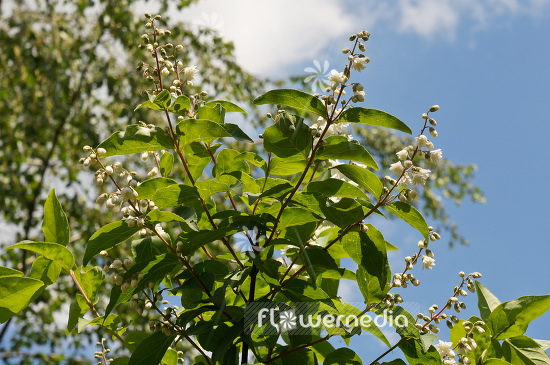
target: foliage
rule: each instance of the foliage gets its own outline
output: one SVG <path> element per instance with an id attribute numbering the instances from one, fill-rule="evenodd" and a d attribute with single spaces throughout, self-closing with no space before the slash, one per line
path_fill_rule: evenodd
<path id="1" fill-rule="evenodd" d="M 527 325 L 550 308 L 550 295 L 521 297 L 503 304 L 476 280 L 481 273 L 460 274 L 461 280 L 441 308 L 433 305 L 429 315 L 413 315 L 398 305 L 405 300 L 390 290 L 420 283 L 411 273 L 417 264 L 428 270 L 434 265 L 433 242 L 442 238 L 412 204 L 424 184 L 443 157 L 424 133 L 437 137 L 432 116 L 440 108 L 434 104 L 422 117 L 423 126 L 414 143 L 397 152 L 398 162 L 384 164 L 374 158 L 369 144 L 350 139 L 344 128 L 349 124 L 398 130 L 412 135 L 412 130 L 395 116 L 383 111 L 355 106 L 365 98 L 362 85 L 349 82 L 353 70 L 362 71 L 369 59 L 361 54 L 370 35 L 365 30 L 349 37 L 353 47 L 344 50 L 349 62 L 343 72 L 332 70 L 328 95 L 314 95 L 288 88 L 271 90 L 253 100 L 256 105 L 277 105 L 276 114 L 268 114 L 270 123 L 260 137 L 264 151 L 243 146 L 255 141 L 236 124 L 226 123 L 226 114 L 247 112 L 232 102 L 220 100 L 208 101 L 206 93 L 193 86 L 199 69 L 189 64 L 183 45 L 164 42 L 171 32 L 160 27 L 161 17 L 147 14 L 146 31 L 139 46 L 147 57 L 136 66 L 150 88 L 142 94 L 147 99 L 136 108 L 158 114 L 147 123 L 134 123 L 91 146 L 85 145 L 81 165 L 95 168 L 93 181 L 104 189 L 95 201 L 112 213 L 86 242 L 85 252 L 75 249 L 69 235 L 75 223 L 52 189 L 44 203 L 43 242 L 24 240 L 7 248 L 36 252 L 30 271 L 0 267 L 0 322 L 7 322 L 57 282 L 59 276 L 68 277 L 76 287 L 70 306 L 66 332 L 76 335 L 88 328 L 97 328 L 98 334 L 109 333 L 109 339 L 99 340 L 96 358 L 105 364 L 177 364 L 179 356 L 194 357 L 193 364 L 277 363 L 363 364 L 361 359 L 349 348 L 334 349 L 326 340 L 339 335 L 345 342 L 364 331 L 374 334 L 390 348 L 370 363 L 375 364 L 398 346 L 409 364 L 452 364 L 457 355 L 462 364 L 550 364 L 545 348 L 548 342 L 533 340 L 524 335 Z M 386 251 L 396 249 L 369 220 L 375 215 L 399 218 L 419 232 L 419 251 L 405 259 L 404 268 L 390 268 Z M 365 308 L 357 308 L 337 297 L 341 279 L 355 281 L 365 300 Z M 466 290 L 478 293 L 480 316 L 465 321 L 444 312 L 450 309 L 461 312 Z M 401 338 L 392 346 L 378 325 L 363 321 L 369 313 L 385 316 Z M 155 167 L 146 174 L 112 157 L 135 154 Z M 149 320 L 149 334 L 131 322 L 125 314 L 129 307 Z M 451 343 L 434 344 L 441 320 L 452 326 Z M 344 258 L 350 258 L 359 265 L 355 273 L 341 266 Z M 301 319 L 308 315 L 318 319 L 317 326 L 302 324 Z M 395 177 L 378 177 L 377 170 L 389 170 Z M 101 292 L 108 290 L 108 305 L 102 302 Z M 388 309 L 401 315 L 388 317 Z M 354 95 L 345 99 L 345 89 Z M 108 355 L 108 345 L 117 350 Z M 399 358 L 391 364 L 406 363 Z M 90 310 L 94 319 L 85 318 Z M 53 155 L 52 148 L 45 166 Z"/>

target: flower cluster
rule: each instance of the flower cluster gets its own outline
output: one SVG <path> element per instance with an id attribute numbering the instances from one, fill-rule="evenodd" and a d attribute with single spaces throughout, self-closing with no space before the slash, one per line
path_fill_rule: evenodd
<path id="1" fill-rule="evenodd" d="M 177 53 L 183 51 L 183 45 L 174 45 L 170 43 L 163 44 L 159 44 L 159 38 L 165 36 L 171 35 L 171 31 L 159 28 L 155 25 L 155 21 L 161 19 L 161 15 L 152 16 L 148 13 L 146 28 L 152 30 L 141 36 L 141 41 L 140 48 L 149 52 L 154 61 L 153 65 L 140 61 L 137 64 L 136 70 L 142 73 L 144 78 L 148 81 L 155 83 L 155 88 L 153 92 L 155 95 L 162 86 L 162 78 L 174 75 L 175 77 L 169 89 L 171 93 L 177 96 L 183 94 L 183 87 L 186 86 L 190 87 L 194 85 L 194 79 L 199 73 L 197 66 L 189 66 L 185 67 L 182 61 L 177 60 Z"/>

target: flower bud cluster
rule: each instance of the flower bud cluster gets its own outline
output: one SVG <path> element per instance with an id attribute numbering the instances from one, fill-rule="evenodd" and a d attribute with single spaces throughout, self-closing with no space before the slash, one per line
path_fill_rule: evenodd
<path id="1" fill-rule="evenodd" d="M 172 305 L 167 301 L 163 299 L 162 304 L 167 304 L 168 306 L 161 311 L 157 309 L 162 316 L 162 320 L 153 319 L 148 322 L 149 330 L 153 332 L 161 330 L 166 336 L 170 336 L 173 332 L 177 330 L 176 326 L 174 325 L 174 321 L 177 320 L 177 312 L 179 308 L 178 306 Z"/>

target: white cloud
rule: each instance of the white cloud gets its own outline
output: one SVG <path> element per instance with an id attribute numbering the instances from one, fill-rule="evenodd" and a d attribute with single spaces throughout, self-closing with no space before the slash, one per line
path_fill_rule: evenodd
<path id="1" fill-rule="evenodd" d="M 222 25 L 220 29 L 224 36 L 235 43 L 237 61 L 250 72 L 266 75 L 280 74 L 288 67 L 305 60 L 313 60 L 329 42 L 337 38 L 344 39 L 353 32 L 355 16 L 338 3 L 332 1 L 306 0 L 297 1 L 291 0 L 268 1 L 264 0 L 237 0 L 233 1 L 215 0 L 204 0 L 186 10 L 182 15 L 185 21 L 199 21 L 204 19 L 203 12 L 211 19 L 215 16 Z"/>
<path id="2" fill-rule="evenodd" d="M 550 0 L 398 0 L 394 2 L 382 2 L 374 0 L 350 0 L 342 3 L 326 0 L 281 0 L 277 1 L 257 0 L 202 0 L 174 16 L 174 20 L 184 21 L 195 25 L 199 23 L 208 25 L 220 31 L 225 38 L 234 42 L 237 60 L 248 72 L 271 77 L 285 77 L 298 63 L 305 63 L 309 65 L 334 43 L 338 50 L 346 45 L 347 36 L 363 29 L 373 32 L 391 32 L 415 34 L 427 39 L 455 40 L 459 27 L 473 31 L 489 27 L 504 20 L 524 15 L 536 18 L 541 18 L 550 7 Z"/>

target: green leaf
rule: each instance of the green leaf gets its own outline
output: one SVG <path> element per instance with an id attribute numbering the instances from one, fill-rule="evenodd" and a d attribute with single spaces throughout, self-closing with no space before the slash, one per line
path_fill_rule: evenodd
<path id="1" fill-rule="evenodd" d="M 161 107 L 149 100 L 146 101 L 138 105 L 134 110 L 135 111 L 143 107 L 146 107 L 153 110 L 164 110 Z"/>
<path id="2" fill-rule="evenodd" d="M 185 95 L 181 95 L 176 98 L 176 99 L 172 105 L 168 108 L 169 111 L 181 115 L 186 115 L 187 111 L 191 110 L 192 107 L 190 99 L 186 96 Z"/>
<path id="3" fill-rule="evenodd" d="M 57 243 L 64 246 L 67 246 L 69 242 L 70 232 L 68 221 L 66 216 L 55 194 L 55 189 L 52 189 L 44 205 L 44 220 L 42 225 L 42 229 L 46 241 Z"/>
<path id="4" fill-rule="evenodd" d="M 238 125 L 229 123 L 224 123 L 223 127 L 226 131 L 228 133 L 235 139 L 238 141 L 240 141 L 252 143 L 255 141 L 249 137 Z"/>
<path id="5" fill-rule="evenodd" d="M 275 124 L 267 128 L 263 134 L 264 147 L 267 151 L 272 153 L 281 158 L 288 158 L 293 157 L 293 160 L 307 160 L 312 147 L 312 141 L 313 137 L 309 131 L 309 127 L 303 122 L 303 118 L 283 112 L 285 113 L 278 113 Z"/>
<path id="6" fill-rule="evenodd" d="M 374 226 L 367 224 L 368 230 L 365 232 L 350 232 L 343 237 L 343 247 L 350 256 L 359 266 L 357 273 L 357 281 L 360 289 L 367 303 L 375 303 L 383 300 L 388 290 L 391 279 L 391 274 L 387 258 L 386 247 L 385 241 L 381 233 Z"/>
<path id="7" fill-rule="evenodd" d="M 171 95 L 169 91 L 167 90 L 163 90 L 156 96 L 153 102 L 153 103 L 157 105 L 163 109 L 167 108 L 171 100 Z"/>
<path id="8" fill-rule="evenodd" d="M 429 348 L 438 337 L 437 335 L 429 333 L 424 333 L 420 335 L 420 340 L 423 346 L 423 352 L 429 351 L 428 350 Z"/>
<path id="9" fill-rule="evenodd" d="M 485 365 L 513 365 L 508 362 L 502 359 L 493 358 L 489 358 L 491 359 L 488 359 L 481 364 Z"/>
<path id="10" fill-rule="evenodd" d="M 227 113 L 232 112 L 237 112 L 242 113 L 248 115 L 248 113 L 243 109 L 237 105 L 229 101 L 221 100 L 215 100 L 207 102 L 203 105 L 208 106 L 215 106 L 216 104 L 220 104 L 225 110 Z"/>
<path id="11" fill-rule="evenodd" d="M 178 238 L 183 241 L 182 255 L 186 256 L 191 254 L 199 248 L 209 243 L 227 236 L 237 232 L 239 230 L 232 227 L 226 227 L 222 228 L 219 228 L 215 230 L 202 230 L 198 232 L 185 232 L 179 235 Z"/>
<path id="12" fill-rule="evenodd" d="M 0 323 L 3 323 L 26 307 L 27 307 L 34 295 L 44 284 L 42 281 L 27 277 L 22 277 L 11 276 L 7 277 L 3 277 L 0 281 Z"/>
<path id="13" fill-rule="evenodd" d="M 410 205 L 406 203 L 398 201 L 384 207 L 403 220 L 421 233 L 425 239 L 425 240 L 429 241 L 429 232 L 427 223 L 422 215 L 417 209 Z"/>
<path id="14" fill-rule="evenodd" d="M 319 193 L 324 195 L 328 197 L 337 197 L 360 198 L 369 201 L 371 200 L 365 194 L 365 193 L 358 188 L 347 182 L 339 179 L 328 178 L 328 179 L 320 181 L 314 181 L 308 184 L 304 190 L 308 193 Z"/>
<path id="15" fill-rule="evenodd" d="M 401 359 L 395 359 L 389 362 L 385 362 L 380 365 L 407 365 L 407 363 Z"/>
<path id="16" fill-rule="evenodd" d="M 177 351 L 174 350 L 169 348 L 163 357 L 161 361 L 161 365 L 177 365 L 178 361 L 178 358 Z"/>
<path id="17" fill-rule="evenodd" d="M 290 161 L 285 158 L 280 158 L 274 155 L 270 164 L 270 169 L 269 171 L 270 175 L 279 176 L 286 176 L 291 175 L 305 171 L 306 161 L 304 160 L 294 161 Z"/>
<path id="18" fill-rule="evenodd" d="M 341 200 L 336 203 L 326 199 L 316 196 L 319 202 L 319 207 L 327 219 L 339 227 L 344 228 L 362 220 L 364 216 L 363 208 L 355 199 L 345 198 L 341 198 Z"/>
<path id="19" fill-rule="evenodd" d="M 163 241 L 159 237 L 155 236 L 151 236 L 134 240 L 132 242 L 131 250 L 136 263 L 144 262 L 148 262 L 152 260 L 157 256 L 161 254 L 167 253 L 167 248 Z"/>
<path id="20" fill-rule="evenodd" d="M 173 148 L 173 144 L 169 137 L 166 136 L 164 131 L 162 128 L 158 127 L 151 128 L 139 125 L 128 125 L 125 131 L 116 132 L 110 136 L 107 140 L 104 141 L 97 147 L 106 149 L 107 153 L 103 157 L 107 157 L 117 155 L 123 155 L 149 151 L 154 151 L 164 149 L 169 149 Z"/>
<path id="21" fill-rule="evenodd" d="M 102 228 L 92 235 L 87 244 L 83 260 L 83 264 L 86 265 L 91 259 L 93 257 L 98 254 L 103 250 L 108 250 L 123 242 L 134 235 L 141 227 L 133 226 L 135 227 L 129 227 L 127 223 L 123 221 L 116 221 L 103 226 Z"/>
<path id="22" fill-rule="evenodd" d="M 158 209 L 156 209 L 151 211 L 145 216 L 152 222 L 170 222 L 174 221 L 181 222 L 185 222 L 185 219 L 174 213 L 166 211 L 162 211 Z"/>
<path id="23" fill-rule="evenodd" d="M 56 262 L 60 265 L 67 270 L 71 270 L 73 267 L 75 262 L 74 257 L 71 251 L 64 246 L 56 243 L 46 242 L 31 242 L 27 241 L 25 242 L 17 243 L 5 249 L 12 249 L 17 248 L 32 251 L 41 254 L 46 258 Z"/>
<path id="24" fill-rule="evenodd" d="M 493 340 L 502 340 L 523 335 L 529 323 L 543 314 L 550 308 L 550 295 L 534 295 L 532 296 L 524 296 L 512 301 L 505 302 L 497 306 L 491 313 L 487 321 L 487 324 L 491 331 Z"/>
<path id="25" fill-rule="evenodd" d="M 226 111 L 223 106 L 218 103 L 212 106 L 204 104 L 199 106 L 198 112 L 197 119 L 202 119 L 209 120 L 218 124 L 224 124 L 225 113 Z"/>
<path id="26" fill-rule="evenodd" d="M 231 149 L 222 149 L 217 156 L 217 162 L 214 166 L 212 170 L 212 174 L 216 179 L 218 181 L 224 184 L 229 185 L 235 184 L 239 179 L 231 175 L 231 173 L 236 172 L 249 173 L 250 169 L 249 165 L 242 159 L 239 158 L 239 152 L 235 150 Z"/>
<path id="27" fill-rule="evenodd" d="M 135 332 L 130 332 L 125 338 L 124 346 L 131 352 L 133 353 L 139 344 L 145 339 L 149 337 L 149 333 L 145 332 L 137 331 L 133 331 Z"/>
<path id="28" fill-rule="evenodd" d="M 43 256 L 40 256 L 35 259 L 33 263 L 30 271 L 27 276 L 36 279 L 40 280 L 44 283 L 44 287 L 48 286 L 52 284 L 56 281 L 60 274 L 62 270 L 62 266 L 54 261 L 48 259 Z"/>
<path id="29" fill-rule="evenodd" d="M 163 177 L 167 177 L 171 172 L 173 168 L 174 160 L 174 156 L 171 152 L 166 151 L 161 157 L 159 165 L 160 165 L 160 172 Z"/>
<path id="30" fill-rule="evenodd" d="M 20 271 L 13 269 L 1 266 L 0 267 L 0 277 L 6 277 L 11 276 L 22 277 L 24 274 Z"/>
<path id="31" fill-rule="evenodd" d="M 334 144 L 326 144 L 315 156 L 315 160 L 326 160 L 331 159 L 356 161 L 362 163 L 371 168 L 378 170 L 379 168 L 376 162 L 367 150 L 362 146 L 359 143 L 347 142 L 341 142 Z"/>
<path id="32" fill-rule="evenodd" d="M 315 222 L 320 219 L 314 215 L 309 211 L 305 209 L 301 208 L 295 208 L 291 207 L 285 209 L 282 214 L 279 225 L 279 229 L 281 229 L 293 226 L 301 225 L 305 223 L 311 222 Z"/>
<path id="33" fill-rule="evenodd" d="M 90 308 L 87 303 L 85 299 L 81 294 L 77 293 L 75 298 L 70 306 L 68 322 L 66 330 L 66 336 L 70 333 L 78 323 L 79 318 L 83 317 Z"/>
<path id="34" fill-rule="evenodd" d="M 186 119 L 177 124 L 175 130 L 180 146 L 185 146 L 193 142 L 204 142 L 210 144 L 215 140 L 222 137 L 231 137 L 231 134 L 225 130 L 224 126 L 213 121 L 204 119 Z"/>
<path id="35" fill-rule="evenodd" d="M 282 365 L 294 365 L 298 364 L 305 365 L 316 365 L 318 364 L 315 352 L 308 348 L 303 348 L 303 349 L 293 352 L 283 357 L 282 358 Z"/>
<path id="36" fill-rule="evenodd" d="M 205 199 L 217 193 L 222 192 L 226 192 L 230 190 L 227 184 L 221 183 L 215 180 L 211 179 L 206 181 L 197 181 L 195 185 L 198 191 L 200 196 Z"/>
<path id="37" fill-rule="evenodd" d="M 160 189 L 168 187 L 172 185 L 178 185 L 178 182 L 174 180 L 162 177 L 156 177 L 145 181 L 138 185 L 135 189 L 138 194 L 140 199 L 151 199 L 154 194 Z"/>
<path id="38" fill-rule="evenodd" d="M 289 89 L 275 89 L 277 90 L 272 90 L 256 98 L 253 102 L 256 105 L 270 104 L 279 105 L 286 105 L 298 110 L 309 112 L 323 117 L 327 116 L 326 108 L 322 101 L 312 95 L 299 90 Z"/>
<path id="39" fill-rule="evenodd" d="M 337 122 L 347 122 L 358 123 L 366 125 L 386 127 L 399 130 L 412 135 L 411 129 L 404 123 L 394 116 L 383 111 L 375 109 L 368 109 L 360 107 L 355 107 L 346 110 L 341 114 Z"/>
<path id="40" fill-rule="evenodd" d="M 339 171 L 345 176 L 356 183 L 367 191 L 371 193 L 378 199 L 382 192 L 383 186 L 379 178 L 373 173 L 371 171 L 364 168 L 356 165 L 346 164 L 342 164 L 334 167 L 333 168 Z"/>
<path id="41" fill-rule="evenodd" d="M 176 336 L 176 335 L 167 336 L 161 332 L 155 332 L 150 336 L 139 343 L 139 344 L 133 353 L 127 365 L 150 365 L 159 364 Z"/>
<path id="42" fill-rule="evenodd" d="M 348 348 L 340 348 L 327 355 L 322 365 L 361 365 L 363 364 L 359 356 L 355 352 Z"/>
<path id="43" fill-rule="evenodd" d="M 480 315 L 483 320 L 487 321 L 491 313 L 497 306 L 502 303 L 484 286 L 480 282 L 476 280 L 475 282 L 477 295 L 478 299 L 478 306 L 480 311 Z"/>
<path id="44" fill-rule="evenodd" d="M 517 336 L 519 337 L 510 338 L 503 341 L 503 349 L 505 354 L 505 358 L 509 359 L 510 363 L 516 365 L 550 365 L 550 358 L 548 355 L 540 346 L 536 341 L 526 336 Z"/>
<path id="45" fill-rule="evenodd" d="M 122 357 L 119 357 L 114 359 L 114 360 L 109 363 L 109 365 L 127 365 L 129 361 L 130 358 L 126 356 Z"/>
<path id="46" fill-rule="evenodd" d="M 196 188 L 181 184 L 176 185 L 170 185 L 157 190 L 149 199 L 153 201 L 158 208 L 162 210 L 171 207 L 182 205 L 186 205 L 190 206 L 199 201 L 199 196 Z M 141 200 L 145 198 L 140 196 Z"/>
<path id="47" fill-rule="evenodd" d="M 105 275 L 103 271 L 100 267 L 96 266 L 88 266 L 84 268 L 81 266 L 79 270 L 75 270 L 74 274 L 81 287 L 86 295 L 90 301 L 94 302 L 96 298 L 97 292 L 99 288 L 105 279 Z"/>
<path id="48" fill-rule="evenodd" d="M 409 338 L 399 343 L 399 347 L 402 351 L 407 359 L 410 365 L 441 365 L 442 363 L 440 356 L 437 350 L 432 346 L 425 353 L 422 342 L 420 339 Z"/>

